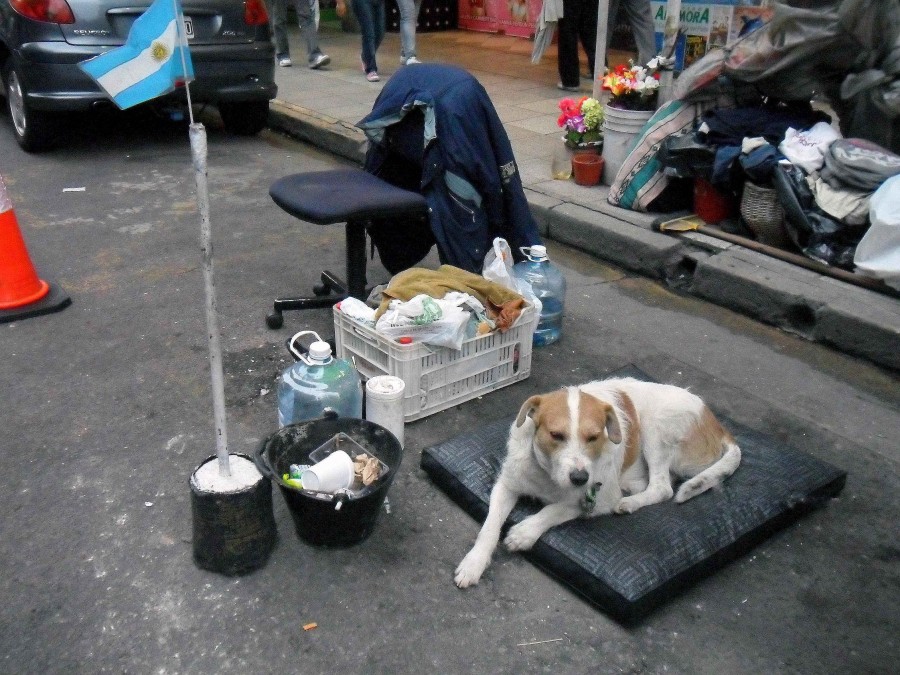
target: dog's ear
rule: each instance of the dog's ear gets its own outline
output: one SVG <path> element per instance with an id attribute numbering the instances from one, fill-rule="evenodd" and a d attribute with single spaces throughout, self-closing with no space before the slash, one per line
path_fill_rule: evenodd
<path id="1" fill-rule="evenodd" d="M 607 435 L 610 441 L 615 444 L 621 443 L 622 439 L 622 433 L 618 418 L 613 407 L 609 406 L 607 409 L 605 426 Z"/>
<path id="2" fill-rule="evenodd" d="M 530 417 L 535 410 L 540 406 L 541 396 L 535 395 L 526 400 L 523 404 L 517 416 L 515 424 L 517 428 L 520 427 L 524 424 L 526 417 Z"/>

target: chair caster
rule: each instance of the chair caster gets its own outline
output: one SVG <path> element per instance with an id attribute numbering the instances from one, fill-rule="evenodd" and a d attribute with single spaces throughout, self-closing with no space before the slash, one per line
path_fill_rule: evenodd
<path id="1" fill-rule="evenodd" d="M 266 316 L 266 324 L 269 329 L 278 329 L 282 327 L 284 322 L 283 315 L 281 312 L 274 312 Z"/>
<path id="2" fill-rule="evenodd" d="M 330 294 L 331 290 L 330 286 L 325 284 L 317 284 L 313 286 L 313 291 L 314 295 L 319 297 L 326 296 Z"/>

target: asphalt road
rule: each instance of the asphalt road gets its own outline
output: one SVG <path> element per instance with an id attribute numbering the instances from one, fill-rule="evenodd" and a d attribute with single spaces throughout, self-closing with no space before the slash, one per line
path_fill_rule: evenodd
<path id="1" fill-rule="evenodd" d="M 11 673 L 496 673 L 519 672 L 738 673 L 896 673 L 898 646 L 898 560 L 900 398 L 897 378 L 886 371 L 624 273 L 557 245 L 549 250 L 569 280 L 563 340 L 535 353 L 531 379 L 407 426 L 405 458 L 373 537 L 345 551 L 313 549 L 296 538 L 282 496 L 273 495 L 280 540 L 267 566 L 244 578 L 226 578 L 193 565 L 189 475 L 214 449 L 195 185 L 186 128 L 139 115 L 73 121 L 68 147 L 43 155 L 25 156 L 14 143 L 8 119 L 0 115 L 0 168 L 40 276 L 61 282 L 74 304 L 58 314 L 0 325 L 0 509 L 4 514 L 0 544 L 0 671 Z M 521 558 L 501 551 L 479 586 L 463 593 L 452 584 L 452 571 L 473 541 L 479 526 L 436 488 L 418 467 L 421 449 L 514 412 L 528 395 L 604 375 L 632 363 L 657 379 L 690 387 L 723 414 L 850 472 L 841 496 L 672 600 L 636 627 L 620 626 Z M 209 117 L 209 183 L 231 452 L 249 452 L 276 428 L 275 376 L 289 363 L 283 341 L 296 329 L 333 333 L 328 311 L 286 315 L 285 329 L 268 331 L 263 319 L 276 295 L 307 290 L 322 267 L 342 268 L 343 228 L 302 225 L 279 210 L 267 196 L 270 183 L 287 173 L 333 167 L 335 159 L 269 133 L 248 140 L 226 136 Z M 387 280 L 387 274 L 373 261 L 369 281 Z"/>

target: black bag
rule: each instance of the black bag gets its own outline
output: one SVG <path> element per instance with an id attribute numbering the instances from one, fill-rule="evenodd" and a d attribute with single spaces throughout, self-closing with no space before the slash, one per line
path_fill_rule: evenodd
<path id="1" fill-rule="evenodd" d="M 784 226 L 793 243 L 808 257 L 825 264 L 852 270 L 855 250 L 866 228 L 850 227 L 831 218 L 816 206 L 815 199 L 807 184 L 803 170 L 793 165 L 777 165 L 773 175 L 773 181 L 785 214 Z"/>

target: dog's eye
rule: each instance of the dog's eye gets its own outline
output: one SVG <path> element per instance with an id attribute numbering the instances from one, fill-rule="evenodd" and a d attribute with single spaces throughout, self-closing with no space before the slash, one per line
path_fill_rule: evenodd
<path id="1" fill-rule="evenodd" d="M 598 440 L 599 436 L 600 435 L 592 435 L 586 438 L 587 443 L 592 443 Z"/>
<path id="2" fill-rule="evenodd" d="M 558 432 L 551 432 L 551 438 L 555 441 L 559 442 L 563 442 L 567 439 L 566 438 L 565 434 Z"/>

